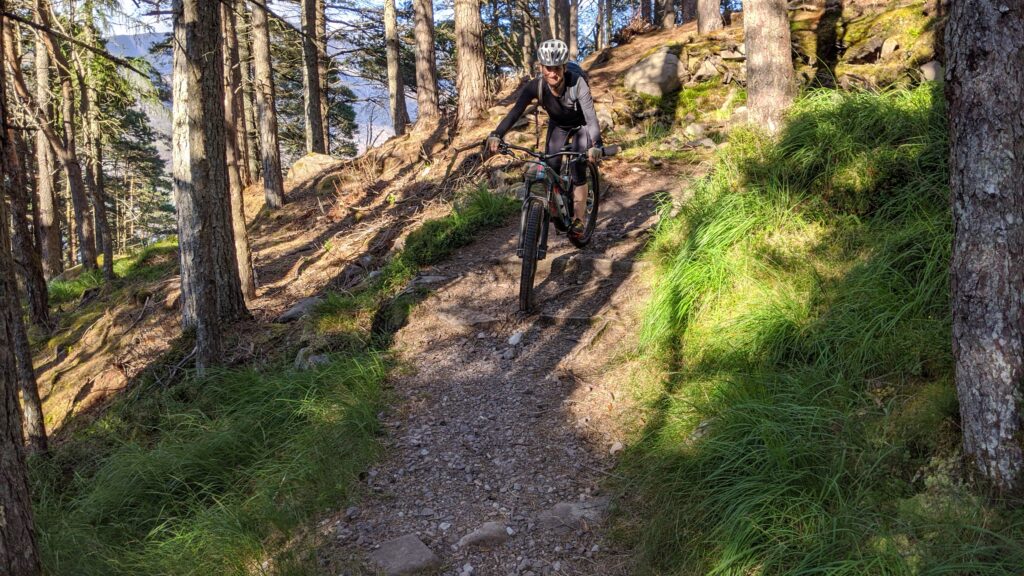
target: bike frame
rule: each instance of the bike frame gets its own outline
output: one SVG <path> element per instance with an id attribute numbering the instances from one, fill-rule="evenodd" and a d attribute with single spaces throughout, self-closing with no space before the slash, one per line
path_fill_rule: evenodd
<path id="1" fill-rule="evenodd" d="M 512 155 L 508 151 L 513 150 L 525 153 L 535 158 L 535 160 L 523 160 L 527 164 L 533 166 L 536 170 L 528 170 L 524 182 L 526 186 L 521 209 L 520 231 L 517 249 L 517 257 L 523 258 L 524 246 L 523 232 L 529 206 L 536 201 L 544 207 L 539 249 L 538 249 L 537 260 L 545 259 L 546 255 L 548 231 L 552 215 L 549 207 L 554 206 L 556 214 L 567 228 L 571 222 L 571 209 L 572 197 L 566 195 L 571 194 L 574 184 L 570 165 L 586 154 L 565 150 L 551 154 L 541 154 L 529 149 L 504 143 L 500 152 Z M 565 155 L 566 159 L 562 164 L 560 172 L 557 176 L 546 160 Z M 543 193 L 539 194 L 534 191 L 538 182 L 543 182 Z M 555 184 L 561 185 L 562 194 L 554 194 Z M 591 165 L 592 170 L 597 168 Z"/>

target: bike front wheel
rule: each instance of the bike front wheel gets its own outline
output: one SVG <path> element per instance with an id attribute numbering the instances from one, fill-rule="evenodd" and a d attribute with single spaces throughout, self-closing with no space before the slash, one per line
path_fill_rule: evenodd
<path id="1" fill-rule="evenodd" d="M 543 219 L 545 207 L 541 202 L 531 201 L 527 209 L 526 219 L 523 231 L 523 251 L 519 297 L 520 311 L 527 312 L 531 310 L 533 306 L 534 296 L 533 291 Z"/>
<path id="2" fill-rule="evenodd" d="M 586 207 L 584 219 L 584 230 L 582 234 L 578 235 L 569 235 L 570 242 L 577 248 L 582 248 L 589 244 L 596 227 L 598 210 L 600 202 L 600 182 L 599 173 L 595 164 L 589 161 L 586 168 L 588 191 L 586 202 Z"/>

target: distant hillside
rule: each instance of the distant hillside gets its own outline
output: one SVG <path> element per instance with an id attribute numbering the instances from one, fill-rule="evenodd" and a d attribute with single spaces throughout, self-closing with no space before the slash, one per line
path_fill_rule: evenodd
<path id="1" fill-rule="evenodd" d="M 356 120 L 359 126 L 356 141 L 360 154 L 364 151 L 367 138 L 367 130 L 371 129 L 377 143 L 382 143 L 393 134 L 388 112 L 373 101 L 387 103 L 387 93 L 385 89 L 361 78 L 346 75 L 342 75 L 343 80 L 356 94 L 359 100 L 354 105 L 356 112 Z M 107 48 L 114 55 L 129 58 L 144 57 L 166 80 L 170 78 L 172 63 L 170 58 L 154 56 L 150 52 L 150 48 L 166 36 L 162 33 L 144 33 L 140 34 L 111 36 Z M 163 158 L 166 152 L 165 160 L 170 160 L 170 101 L 165 103 L 165 110 L 147 110 L 157 132 L 164 138 L 157 146 Z M 415 98 L 409 98 L 407 102 L 410 114 L 414 119 L 416 114 Z"/>

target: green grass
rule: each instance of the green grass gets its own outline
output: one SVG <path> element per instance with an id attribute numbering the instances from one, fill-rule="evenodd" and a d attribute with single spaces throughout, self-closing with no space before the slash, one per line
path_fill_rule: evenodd
<path id="1" fill-rule="evenodd" d="M 948 278 L 952 226 L 948 203 L 947 134 L 941 88 L 926 86 L 881 94 L 812 92 L 795 105 L 788 126 L 776 144 L 750 133 L 735 133 L 679 218 L 663 218 L 649 253 L 659 269 L 641 340 L 668 376 L 646 394 L 651 400 L 647 426 L 626 455 L 623 471 L 640 510 L 627 530 L 641 554 L 640 574 L 1017 574 L 1024 563 L 1024 513 L 1011 505 L 978 496 L 959 466 L 958 407 L 953 389 Z"/>
<path id="2" fill-rule="evenodd" d="M 170 238 L 147 246 L 134 254 L 115 258 L 114 271 L 116 277 L 127 282 L 152 281 L 165 277 L 177 264 L 177 238 Z M 51 305 L 59 305 L 79 299 L 88 290 L 101 288 L 104 283 L 101 270 L 81 272 L 71 280 L 54 280 L 49 283 L 49 297 Z"/>
<path id="3" fill-rule="evenodd" d="M 265 560 L 272 560 L 274 574 L 318 574 L 311 523 L 355 497 L 359 476 L 379 453 L 377 415 L 384 405 L 382 385 L 388 371 L 387 338 L 376 337 L 367 319 L 382 314 L 408 313 L 417 295 L 394 296 L 422 266 L 437 262 L 469 242 L 481 229 L 502 224 L 516 209 L 515 201 L 478 189 L 461 200 L 447 217 L 428 221 L 413 233 L 375 281 L 354 294 L 329 294 L 306 324 L 306 341 L 330 353 L 331 363 L 302 373 L 290 366 L 295 350 L 286 350 L 279 358 L 264 360 L 265 369 L 227 369 L 200 380 L 189 376 L 156 389 L 153 375 L 145 378 L 95 422 L 58 447 L 50 459 L 35 459 L 32 464 L 36 520 L 47 574 L 72 576 L 253 574 Z M 118 274 L 127 279 L 149 278 L 176 264 L 173 244 L 153 248 L 125 262 Z M 186 337 L 163 359 L 167 364 L 181 361 L 189 344 Z"/>

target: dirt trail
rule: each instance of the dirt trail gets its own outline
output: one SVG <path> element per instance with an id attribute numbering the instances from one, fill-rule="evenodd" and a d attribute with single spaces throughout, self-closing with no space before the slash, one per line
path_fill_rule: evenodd
<path id="1" fill-rule="evenodd" d="M 518 223 L 493 231 L 446 262 L 421 273 L 437 287 L 414 311 L 405 327 L 395 335 L 394 350 L 409 370 L 393 379 L 394 407 L 386 417 L 388 457 L 368 474 L 366 498 L 323 524 L 329 544 L 324 555 L 336 574 L 373 574 L 374 558 L 388 554 L 387 541 L 412 534 L 440 559 L 440 574 L 627 574 L 627 560 L 608 540 L 601 526 L 609 502 L 600 489 L 616 458 L 610 453 L 617 438 L 609 401 L 617 393 L 601 384 L 600 372 L 620 341 L 635 333 L 635 303 L 643 299 L 642 267 L 625 274 L 615 272 L 637 258 L 656 219 L 656 193 L 680 187 L 679 175 L 669 171 L 650 173 L 615 159 L 604 164 L 605 181 L 611 185 L 603 200 L 598 228 L 591 246 L 576 251 L 561 234 L 549 239 L 550 272 L 538 272 L 538 314 L 517 314 L 518 260 L 513 259 Z M 482 543 L 472 544 L 459 540 L 483 526 Z M 618 263 L 612 271 L 602 265 L 610 260 Z"/>

